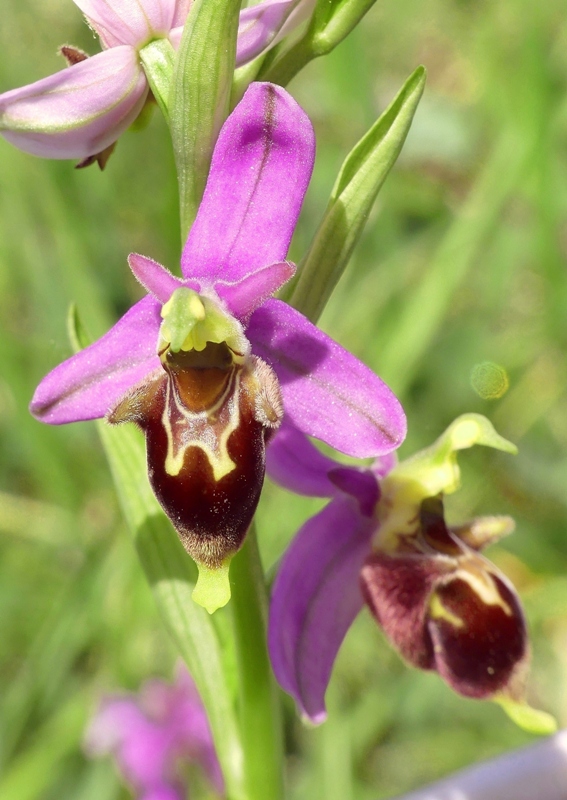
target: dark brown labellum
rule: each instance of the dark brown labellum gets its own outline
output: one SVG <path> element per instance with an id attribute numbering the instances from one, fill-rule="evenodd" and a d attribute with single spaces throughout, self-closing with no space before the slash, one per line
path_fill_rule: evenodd
<path id="1" fill-rule="evenodd" d="M 469 697 L 484 698 L 503 693 L 515 698 L 522 693 L 522 683 L 529 656 L 524 616 L 513 587 L 493 565 L 463 542 L 445 524 L 440 498 L 430 498 L 422 504 L 419 522 L 414 533 L 401 536 L 398 553 L 376 551 L 367 559 L 361 573 L 361 586 L 365 601 L 389 638 L 406 660 L 416 667 L 435 670 L 459 693 Z"/>
<path id="2" fill-rule="evenodd" d="M 243 363 L 235 363 L 227 345 L 209 343 L 203 351 L 168 352 L 162 360 L 164 367 L 128 393 L 107 418 L 111 424 L 134 420 L 145 433 L 149 478 L 155 494 L 177 531 L 188 553 L 198 562 L 212 568 L 218 567 L 241 546 L 255 511 L 264 479 L 266 438 L 279 424 L 282 414 L 279 386 L 274 372 L 257 357 L 247 357 Z"/>

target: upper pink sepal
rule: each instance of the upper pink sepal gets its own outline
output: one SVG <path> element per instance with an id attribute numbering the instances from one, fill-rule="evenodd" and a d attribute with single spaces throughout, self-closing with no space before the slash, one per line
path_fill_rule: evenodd
<path id="1" fill-rule="evenodd" d="M 209 176 L 203 198 L 182 255 L 181 265 L 183 276 L 215 282 L 219 280 L 234 284 L 262 267 L 285 260 L 312 170 L 315 150 L 314 132 L 307 115 L 283 88 L 268 83 L 255 83 L 250 85 L 241 101 L 223 125 L 214 150 Z"/>

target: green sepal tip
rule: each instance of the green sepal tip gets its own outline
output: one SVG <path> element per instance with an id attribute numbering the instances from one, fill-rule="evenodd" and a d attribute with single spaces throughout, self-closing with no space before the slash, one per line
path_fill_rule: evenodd
<path id="1" fill-rule="evenodd" d="M 501 706 L 507 715 L 518 727 L 527 732 L 537 735 L 549 735 L 555 733 L 558 728 L 557 720 L 549 713 L 533 708 L 526 703 L 518 702 L 506 697 L 495 697 L 494 702 Z"/>
<path id="2" fill-rule="evenodd" d="M 192 598 L 195 603 L 203 607 L 210 614 L 223 607 L 228 603 L 231 597 L 231 591 L 229 577 L 229 569 L 231 558 L 228 558 L 217 568 L 212 569 L 203 564 L 197 564 L 199 570 L 198 579 L 192 594 Z"/>

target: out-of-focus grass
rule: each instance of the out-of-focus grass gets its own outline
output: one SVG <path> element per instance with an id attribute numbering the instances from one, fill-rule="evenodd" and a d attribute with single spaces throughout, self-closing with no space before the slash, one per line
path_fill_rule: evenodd
<path id="1" fill-rule="evenodd" d="M 510 513 L 518 519 L 518 531 L 490 554 L 522 591 L 533 636 L 534 664 L 530 684 L 530 699 L 567 722 L 567 549 L 565 532 L 567 465 L 566 328 L 567 296 L 567 25 L 562 1 L 381 0 L 356 32 L 329 59 L 311 64 L 290 88 L 315 120 L 319 157 L 291 254 L 298 261 L 320 217 L 341 160 L 419 62 L 429 69 L 428 87 L 400 162 L 385 185 L 362 242 L 323 317 L 322 325 L 387 379 L 403 399 L 411 428 L 402 455 L 431 442 L 456 415 L 469 410 L 484 413 L 521 448 L 518 458 L 486 451 L 462 454 L 464 486 L 447 504 L 454 520 L 476 513 Z M 70 352 L 64 327 L 68 304 L 74 300 L 92 334 L 101 334 L 141 293 L 125 267 L 128 251 L 142 252 L 175 269 L 180 249 L 172 156 L 164 125 L 156 113 L 145 131 L 125 134 L 105 172 L 72 170 L 72 163 L 43 161 L 20 153 L 0 139 L 0 618 L 2 622 L 0 657 L 0 797 L 13 799 L 126 798 L 109 764 L 86 763 L 79 748 L 83 726 L 102 691 L 136 688 L 148 674 L 169 672 L 175 655 L 162 630 L 120 516 L 100 446 L 90 423 L 56 429 L 34 422 L 26 408 L 38 379 Z M 458 699 L 433 675 L 410 672 L 393 652 L 365 613 L 346 637 L 329 692 L 329 721 L 317 731 L 302 728 L 286 701 L 292 798 L 359 800 L 391 796 L 466 764 L 528 741 L 494 706 Z M 71 41 L 94 53 L 98 47 L 70 0 L 4 0 L 0 42 L 0 91 L 37 79 L 63 66 L 54 54 L 58 44 Z M 258 515 L 264 559 L 272 567 L 302 520 L 320 505 L 268 486 Z M 472 389 L 471 374 L 485 360 L 501 365 L 509 377 L 509 389 L 500 399 L 483 399 Z"/>

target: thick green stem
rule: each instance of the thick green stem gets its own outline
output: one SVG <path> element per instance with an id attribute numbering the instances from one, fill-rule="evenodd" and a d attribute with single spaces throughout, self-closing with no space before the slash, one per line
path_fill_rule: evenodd
<path id="1" fill-rule="evenodd" d="M 214 147 L 219 131 L 229 112 L 230 95 L 235 65 L 240 0 L 194 0 L 190 7 L 179 50 L 169 98 L 170 125 L 180 193 L 181 236 L 183 243 L 196 215 L 204 190 Z"/>
<path id="2" fill-rule="evenodd" d="M 266 640 L 267 594 L 255 532 L 253 526 L 242 549 L 232 560 L 231 573 L 233 624 L 239 675 L 239 717 L 245 765 L 246 800 L 280 800 L 283 796 L 283 752 L 281 716 L 277 691 L 271 671 Z"/>

